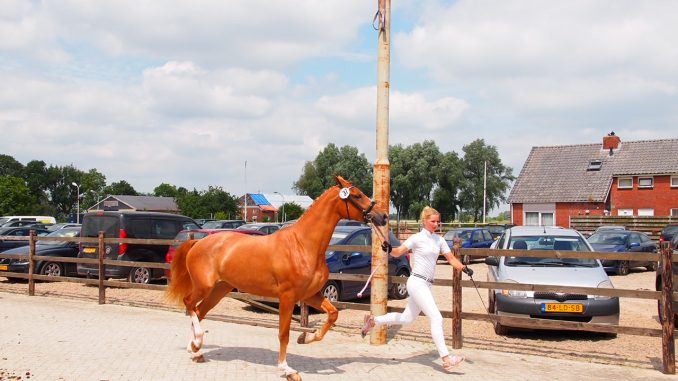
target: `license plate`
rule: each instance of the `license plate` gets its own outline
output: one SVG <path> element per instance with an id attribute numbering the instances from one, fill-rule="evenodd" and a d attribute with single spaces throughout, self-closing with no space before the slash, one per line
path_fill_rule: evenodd
<path id="1" fill-rule="evenodd" d="M 8 265 L 3 264 L 1 265 L 0 266 L 0 270 L 5 271 L 9 270 L 8 269 Z"/>
<path id="2" fill-rule="evenodd" d="M 583 304 L 554 303 L 541 303 L 541 312 L 546 313 L 583 313 Z"/>
<path id="3" fill-rule="evenodd" d="M 96 248 L 91 247 L 87 247 L 86 249 L 85 247 L 83 251 L 86 253 L 94 253 L 96 252 Z"/>

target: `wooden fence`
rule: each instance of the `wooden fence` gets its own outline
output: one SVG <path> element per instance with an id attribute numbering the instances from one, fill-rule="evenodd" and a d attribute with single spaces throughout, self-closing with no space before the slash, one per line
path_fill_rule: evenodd
<path id="1" fill-rule="evenodd" d="M 606 225 L 619 225 L 624 226 L 629 230 L 644 232 L 654 240 L 658 240 L 661 231 L 669 222 L 678 222 L 678 217 L 664 216 L 574 216 L 570 216 L 570 227 L 577 230 L 586 235 L 593 233 L 599 226 Z"/>
<path id="2" fill-rule="evenodd" d="M 536 327 L 563 330 L 586 331 L 656 337 L 661 337 L 663 373 L 675 374 L 674 327 L 672 300 L 678 301 L 678 293 L 672 292 L 673 277 L 672 262 L 678 262 L 678 255 L 673 255 L 668 244 L 664 244 L 660 253 L 632 253 L 584 252 L 541 250 L 462 249 L 460 256 L 468 254 L 476 257 L 499 256 L 514 256 L 520 251 L 520 256 L 533 257 L 612 259 L 627 260 L 658 260 L 663 274 L 661 291 L 657 291 L 527 284 L 461 280 L 461 273 L 455 270 L 452 279 L 435 279 L 433 285 L 452 287 L 453 311 L 441 311 L 442 315 L 452 319 L 452 346 L 457 349 L 462 348 L 461 319 L 496 322 L 510 326 L 530 328 Z M 518 317 L 499 316 L 488 313 L 462 312 L 462 287 L 473 287 L 487 289 L 502 289 L 591 294 L 606 296 L 658 300 L 662 305 L 661 327 L 656 329 L 630 326 L 611 325 Z M 160 290 L 164 290 L 167 286 L 105 280 L 104 269 L 105 265 L 134 266 L 168 269 L 169 264 L 111 260 L 103 258 L 105 244 L 131 243 L 138 244 L 173 244 L 179 242 L 172 240 L 162 240 L 106 238 L 102 234 L 97 238 L 37 237 L 33 234 L 29 237 L 0 237 L 0 239 L 29 240 L 28 254 L 0 254 L 0 258 L 29 259 L 29 274 L 5 272 L 0 275 L 28 279 L 28 295 L 35 295 L 35 280 L 48 281 L 63 281 L 99 285 L 99 304 L 105 304 L 106 287 L 121 287 Z M 35 243 L 39 240 L 98 242 L 100 257 L 96 259 L 70 258 L 35 255 Z M 93 279 L 49 276 L 34 274 L 35 261 L 46 260 L 73 263 L 96 263 L 99 267 L 99 278 Z M 233 293 L 228 295 L 266 309 L 276 310 L 260 301 L 277 301 L 269 298 L 262 298 L 240 293 Z M 315 330 L 308 327 L 308 308 L 302 304 L 300 316 L 294 320 L 300 321 L 301 330 L 311 332 Z M 329 279 L 360 281 L 367 281 L 367 275 L 332 274 Z M 370 305 L 335 301 L 335 306 L 345 309 L 370 310 Z M 331 246 L 327 249 L 371 252 L 370 246 Z M 408 279 L 400 277 L 388 277 L 392 283 L 404 283 Z M 403 311 L 401 307 L 388 307 L 389 311 Z"/>

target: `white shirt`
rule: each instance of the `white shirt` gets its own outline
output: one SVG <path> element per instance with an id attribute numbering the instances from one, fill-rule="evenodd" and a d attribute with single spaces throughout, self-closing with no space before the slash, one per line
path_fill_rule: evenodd
<path id="1" fill-rule="evenodd" d="M 424 229 L 410 237 L 402 244 L 412 251 L 412 259 L 413 265 L 412 272 L 421 275 L 430 279 L 434 279 L 435 267 L 439 255 L 446 253 L 451 252 L 449 246 L 445 240 L 437 234 L 432 233 Z"/>

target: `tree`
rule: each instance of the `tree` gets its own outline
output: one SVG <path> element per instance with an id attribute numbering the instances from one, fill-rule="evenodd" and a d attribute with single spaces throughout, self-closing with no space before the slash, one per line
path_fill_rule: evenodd
<path id="1" fill-rule="evenodd" d="M 477 139 L 462 148 L 464 152 L 463 165 L 463 179 L 459 199 L 464 210 L 476 221 L 481 220 L 483 209 L 483 195 L 485 166 L 487 162 L 486 212 L 508 200 L 506 192 L 509 188 L 510 184 L 515 178 L 512 174 L 512 169 L 503 165 L 495 146 L 487 146 L 483 139 Z"/>
<path id="2" fill-rule="evenodd" d="M 304 209 L 299 205 L 293 202 L 287 202 L 282 205 L 280 209 L 280 213 L 284 208 L 285 215 L 286 217 L 286 221 L 291 221 L 289 220 L 297 219 L 304 213 L 305 209 Z"/>
<path id="3" fill-rule="evenodd" d="M 31 206 L 33 201 L 30 195 L 28 187 L 25 184 L 23 179 L 15 176 L 0 176 L 0 215 L 23 215 L 30 214 Z"/>
<path id="4" fill-rule="evenodd" d="M 177 187 L 169 184 L 163 183 L 160 184 L 160 185 L 155 188 L 153 192 L 154 196 L 161 197 L 176 197 L 178 193 L 178 191 Z"/>
<path id="5" fill-rule="evenodd" d="M 238 210 L 237 198 L 224 190 L 220 187 L 209 186 L 208 190 L 200 192 L 195 189 L 189 192 L 184 188 L 178 188 L 176 195 L 176 202 L 183 214 L 195 218 L 201 218 L 212 217 L 222 219 L 236 218 Z"/>
<path id="6" fill-rule="evenodd" d="M 441 162 L 437 169 L 437 186 L 434 191 L 432 206 L 441 213 L 441 218 L 445 221 L 450 222 L 455 220 L 457 216 L 457 210 L 460 205 L 458 197 L 459 191 L 462 183 L 463 175 L 462 161 L 455 152 L 442 154 Z"/>
<path id="7" fill-rule="evenodd" d="M 331 142 L 324 148 L 312 162 L 306 162 L 303 169 L 302 174 L 296 182 L 294 182 L 293 187 L 298 194 L 307 195 L 312 198 L 316 198 L 324 192 L 329 187 L 336 185 L 334 176 L 339 175 L 350 181 L 356 186 L 360 188 L 366 194 L 372 194 L 373 181 L 372 176 L 372 167 L 364 155 L 359 153 L 357 148 L 350 146 L 344 146 L 339 148 Z"/>
<path id="8" fill-rule="evenodd" d="M 12 157 L 8 155 L 0 154 L 0 176 L 11 176 L 19 178 L 24 178 L 24 166 L 19 162 Z"/>
<path id="9" fill-rule="evenodd" d="M 435 142 L 426 140 L 422 143 L 416 143 L 407 147 L 400 145 L 392 146 L 389 151 L 389 161 L 391 165 L 391 201 L 396 209 L 399 222 L 401 216 L 417 219 L 424 206 L 432 204 L 432 191 L 437 181 L 438 168 L 442 160 L 442 156 Z"/>
<path id="10" fill-rule="evenodd" d="M 124 180 L 120 180 L 122 181 L 112 183 L 108 186 L 104 187 L 104 193 L 108 195 L 126 195 L 137 196 L 138 192 L 127 182 Z"/>

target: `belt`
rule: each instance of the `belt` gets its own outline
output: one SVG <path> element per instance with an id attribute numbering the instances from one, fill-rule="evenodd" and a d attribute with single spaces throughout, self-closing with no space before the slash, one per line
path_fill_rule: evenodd
<path id="1" fill-rule="evenodd" d="M 432 284 L 433 283 L 433 279 L 430 279 L 422 275 L 415 273 L 414 273 L 411 275 L 422 279 Z"/>

